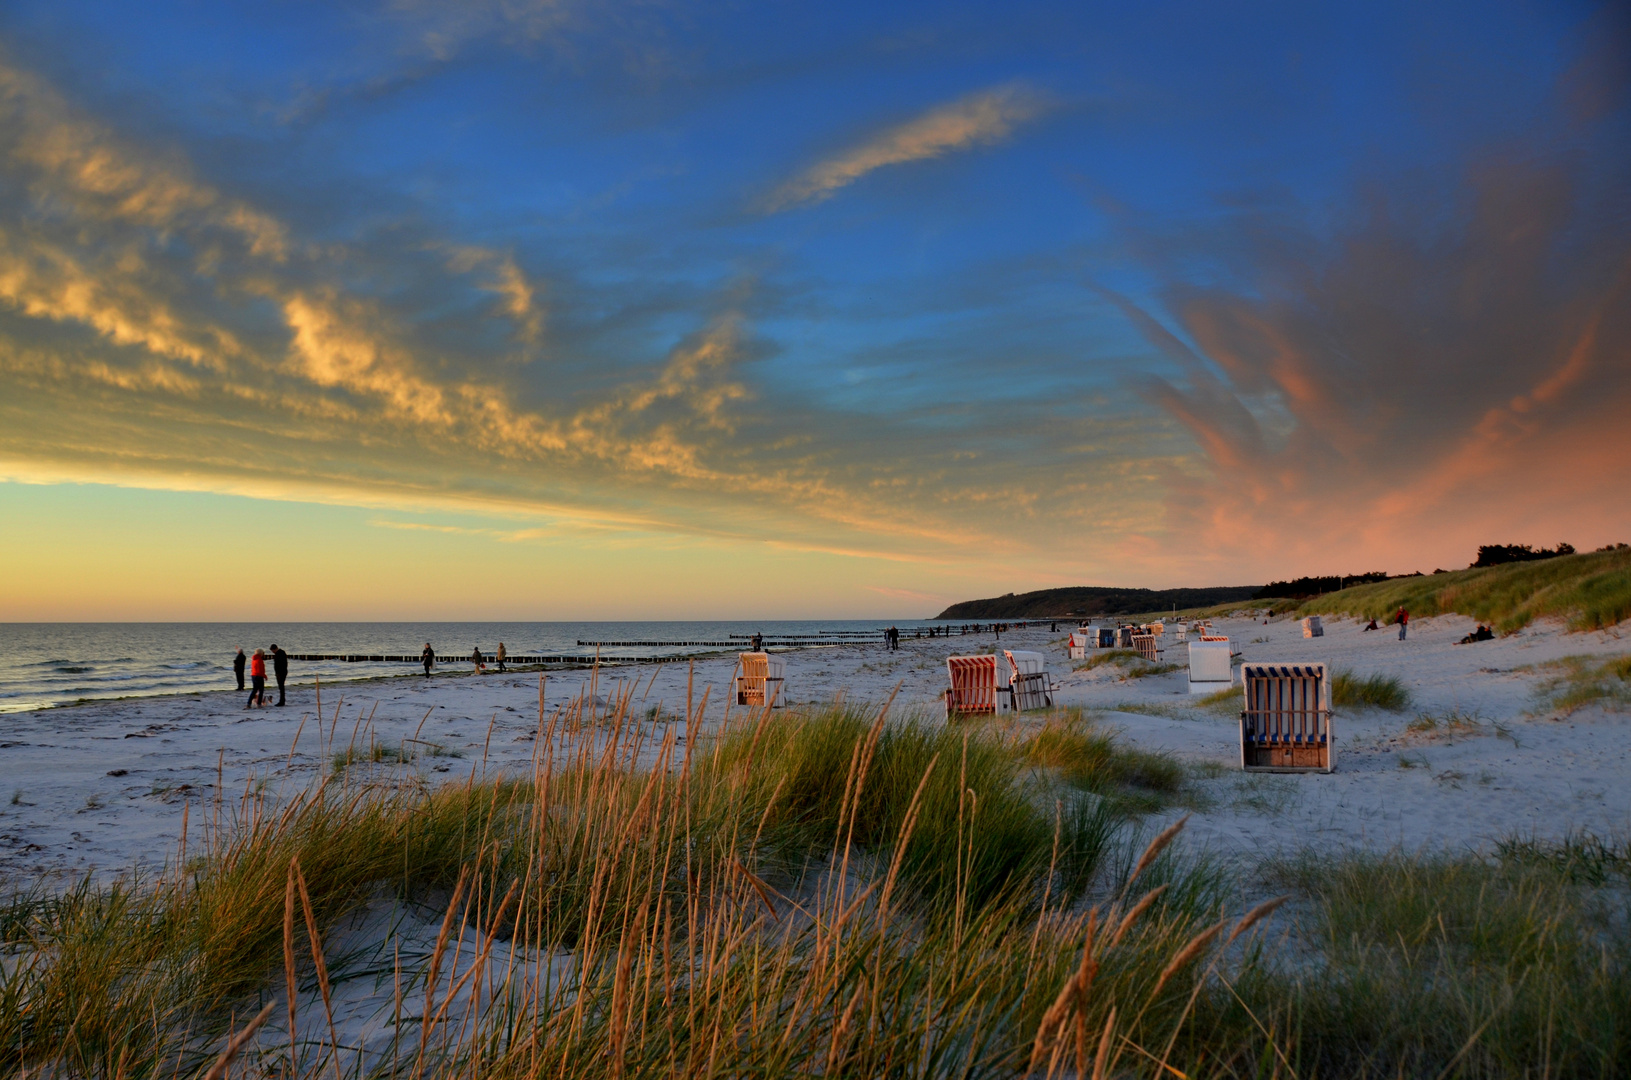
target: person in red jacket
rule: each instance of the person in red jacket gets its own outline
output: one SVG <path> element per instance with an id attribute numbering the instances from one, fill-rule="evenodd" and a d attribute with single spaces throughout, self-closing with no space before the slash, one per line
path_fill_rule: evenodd
<path id="1" fill-rule="evenodd" d="M 1396 621 L 1399 627 L 1399 641 L 1405 641 L 1409 619 L 1409 613 L 1402 605 L 1396 614 Z"/>
<path id="2" fill-rule="evenodd" d="M 265 649 L 257 648 L 251 659 L 250 666 L 250 671 L 252 682 L 252 688 L 245 709 L 255 705 L 265 706 L 266 662 Z"/>

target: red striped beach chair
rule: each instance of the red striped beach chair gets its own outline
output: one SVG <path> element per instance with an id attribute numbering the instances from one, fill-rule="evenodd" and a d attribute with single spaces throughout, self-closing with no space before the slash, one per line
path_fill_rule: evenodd
<path id="1" fill-rule="evenodd" d="M 949 684 L 945 699 L 947 720 L 953 720 L 968 716 L 995 715 L 998 710 L 998 695 L 997 657 L 993 655 L 949 657 L 947 661 Z"/>

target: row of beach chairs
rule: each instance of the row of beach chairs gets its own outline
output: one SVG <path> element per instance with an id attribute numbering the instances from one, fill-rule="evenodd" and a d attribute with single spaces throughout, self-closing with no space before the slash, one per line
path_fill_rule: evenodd
<path id="1" fill-rule="evenodd" d="M 1284 664 L 1248 662 L 1241 666 L 1243 706 L 1240 716 L 1241 765 L 1247 771 L 1330 773 L 1335 765 L 1329 673 L 1324 663 Z M 1006 649 L 1000 655 L 956 656 L 947 659 L 949 685 L 944 697 L 947 720 L 996 715 L 1005 701 L 1011 711 L 1052 708 L 1054 691 L 1042 652 Z M 770 707 L 780 704 L 786 675 L 784 658 L 761 652 L 740 654 L 740 665 L 733 688 L 737 704 Z M 1233 653 L 1229 637 L 1204 633 L 1188 644 L 1190 693 L 1210 693 L 1233 686 Z M 1139 652 L 1154 648 L 1155 634 L 1140 634 Z"/>

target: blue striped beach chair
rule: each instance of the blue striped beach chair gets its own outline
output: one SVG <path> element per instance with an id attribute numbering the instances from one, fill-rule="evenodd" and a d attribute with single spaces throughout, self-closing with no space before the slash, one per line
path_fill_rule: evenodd
<path id="1" fill-rule="evenodd" d="M 1240 727 L 1243 768 L 1247 771 L 1330 773 L 1334 768 L 1334 738 L 1331 725 L 1330 681 L 1325 663 L 1284 664 L 1247 663 L 1242 666 L 1244 701 Z"/>

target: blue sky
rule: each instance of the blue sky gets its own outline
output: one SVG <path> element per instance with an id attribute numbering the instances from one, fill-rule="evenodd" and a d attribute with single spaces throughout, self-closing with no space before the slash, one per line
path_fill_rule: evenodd
<path id="1" fill-rule="evenodd" d="M 227 551 L 244 502 L 279 505 L 272 533 L 316 584 L 287 598 L 288 615 L 535 617 L 896 614 L 976 595 L 1061 584 L 1212 585 L 1312 573 L 1464 565 L 1479 542 L 1610 543 L 1631 531 L 1631 501 L 1603 496 L 1631 459 L 1627 276 L 1631 168 L 1624 14 L 1610 5 L 579 4 L 575 3 L 82 4 L 57 0 L 0 9 L 0 550 L 27 565 L 82 539 L 86 520 L 132 523 L 156 552 L 219 531 Z M 330 553 L 342 543 L 479 564 L 524 549 L 541 574 L 534 593 L 503 585 L 429 589 L 415 607 L 372 593 L 325 599 L 351 571 Z M 0 617 L 115 617 L 152 610 L 152 597 L 83 595 L 65 569 L 0 590 Z M 222 615 L 193 558 L 161 566 L 173 617 Z M 738 589 L 735 567 L 765 564 L 782 582 L 773 593 Z M 591 586 L 568 570 L 589 552 L 606 578 Z M 1562 455 L 1581 464 L 1561 480 L 1543 464 Z"/>

